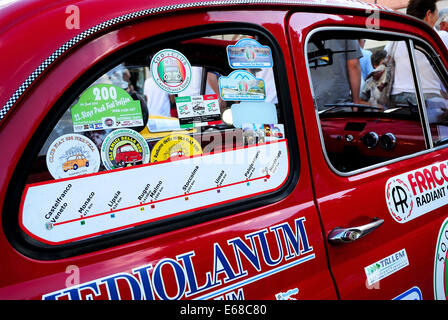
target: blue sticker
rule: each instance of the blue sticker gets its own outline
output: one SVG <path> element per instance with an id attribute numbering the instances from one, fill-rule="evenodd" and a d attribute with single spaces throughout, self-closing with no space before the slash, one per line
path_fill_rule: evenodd
<path id="1" fill-rule="evenodd" d="M 256 78 L 250 73 L 246 71 L 241 70 L 237 70 L 232 72 L 228 77 L 219 77 L 219 86 L 220 94 L 222 99 L 228 101 L 261 101 L 265 100 L 266 96 L 265 85 L 264 80 Z"/>
<path id="2" fill-rule="evenodd" d="M 244 68 L 268 68 L 273 66 L 272 54 L 270 48 L 267 46 L 263 46 L 255 40 L 250 38 L 246 38 L 238 41 L 235 45 L 231 45 L 227 46 L 227 53 L 229 64 L 233 69 Z"/>
<path id="3" fill-rule="evenodd" d="M 421 291 L 419 287 L 416 286 L 404 292 L 393 299 L 394 300 L 423 300 Z"/>

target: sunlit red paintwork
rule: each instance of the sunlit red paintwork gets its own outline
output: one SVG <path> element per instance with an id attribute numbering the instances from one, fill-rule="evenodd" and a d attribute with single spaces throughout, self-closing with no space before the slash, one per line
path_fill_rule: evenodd
<path id="1" fill-rule="evenodd" d="M 350 177 L 337 176 L 329 167 L 324 158 L 308 78 L 305 74 L 304 41 L 306 34 L 313 28 L 326 25 L 345 26 L 365 26 L 367 4 L 364 8 L 355 1 L 333 8 L 333 13 L 315 13 L 324 9 L 310 2 L 301 5 L 285 4 L 247 4 L 236 6 L 213 5 L 157 14 L 117 26 L 87 39 L 63 55 L 33 83 L 0 124 L 0 143 L 2 150 L 0 161 L 0 208 L 6 202 L 5 195 L 22 152 L 39 124 L 57 100 L 74 81 L 93 65 L 117 50 L 144 38 L 189 27 L 225 22 L 247 22 L 261 25 L 275 37 L 283 53 L 297 134 L 300 164 L 300 177 L 296 187 L 286 198 L 274 204 L 95 252 L 60 260 L 44 261 L 29 258 L 16 251 L 0 230 L 0 250 L 2 257 L 0 268 L 0 299 L 41 299 L 43 295 L 66 288 L 71 266 L 79 267 L 80 282 L 85 283 L 119 273 L 131 273 L 133 269 L 144 266 L 194 250 L 194 265 L 199 285 L 206 282 L 206 275 L 213 266 L 213 243 L 219 243 L 227 256 L 232 257 L 231 247 L 226 246 L 228 240 L 286 222 L 293 226 L 296 219 L 304 217 L 308 239 L 315 257 L 309 261 L 244 286 L 244 298 L 249 299 L 275 299 L 275 294 L 298 288 L 297 299 L 391 299 L 414 285 L 419 285 L 426 300 L 434 298 L 431 283 L 436 233 L 445 214 L 443 208 L 405 225 L 398 225 L 392 220 L 384 202 L 384 184 L 389 177 L 448 158 L 446 149 L 406 160 Z M 191 1 L 152 1 L 140 0 L 126 2 L 110 0 L 105 7 L 103 1 L 48 1 L 18 2 L 1 9 L 0 34 L 1 69 L 4 76 L 0 86 L 0 107 L 4 104 L 24 81 L 45 59 L 66 42 L 81 32 L 109 19 L 140 10 Z M 386 278 L 379 289 L 368 289 L 365 284 L 364 267 L 404 247 L 407 251 L 411 265 L 400 272 L 399 276 Z M 373 217 L 385 219 L 384 225 L 367 238 L 347 246 L 331 246 L 324 240 L 331 229 L 361 223 Z M 393 13 L 383 14 L 381 28 L 420 36 L 436 48 L 442 46 L 440 39 L 432 39 L 433 33 L 422 24 Z M 81 15 L 81 30 L 65 28 L 66 7 L 71 4 L 79 5 Z M 174 295 L 177 284 L 167 279 L 166 290 Z M 131 298 L 125 283 L 119 283 L 123 290 L 121 298 Z M 249 265 L 247 269 L 250 276 L 258 275 L 259 271 Z M 107 298 L 103 288 L 97 298 Z M 446 51 L 440 51 L 447 67 Z M 87 289 L 81 298 L 94 294 Z M 272 269 L 263 262 L 263 272 Z M 271 233 L 270 244 L 276 245 Z M 69 298 L 67 293 L 58 298 Z M 361 8 L 352 8 L 355 2 Z"/>

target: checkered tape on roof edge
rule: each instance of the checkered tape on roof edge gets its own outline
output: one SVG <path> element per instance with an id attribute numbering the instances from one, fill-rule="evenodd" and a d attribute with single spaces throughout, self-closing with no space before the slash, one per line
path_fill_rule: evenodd
<path id="1" fill-rule="evenodd" d="M 310 6 L 322 5 L 323 6 L 348 6 L 348 3 L 358 4 L 357 7 L 362 9 L 391 10 L 386 7 L 356 0 L 315 0 L 315 2 L 302 1 L 268 0 L 234 0 L 226 1 L 223 0 L 219 1 L 209 1 L 186 4 L 173 5 L 148 9 L 139 11 L 114 18 L 99 24 L 81 33 L 70 40 L 60 47 L 43 62 L 19 87 L 0 110 L 0 121 L 2 121 L 12 107 L 26 90 L 54 61 L 71 48 L 86 38 L 94 34 L 117 24 L 153 14 L 158 13 L 187 8 L 222 5 L 243 4 L 292 4 Z"/>

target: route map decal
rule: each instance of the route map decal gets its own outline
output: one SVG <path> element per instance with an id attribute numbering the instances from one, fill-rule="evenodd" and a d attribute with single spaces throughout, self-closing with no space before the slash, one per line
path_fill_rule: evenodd
<path id="1" fill-rule="evenodd" d="M 147 164 L 50 182 L 38 183 L 26 186 L 22 199 L 19 217 L 20 226 L 31 237 L 47 244 L 62 244 L 95 236 L 182 214 L 276 190 L 286 181 L 289 171 L 288 149 L 286 139 L 275 142 L 245 147 L 225 152 L 200 155 L 184 159 Z"/>

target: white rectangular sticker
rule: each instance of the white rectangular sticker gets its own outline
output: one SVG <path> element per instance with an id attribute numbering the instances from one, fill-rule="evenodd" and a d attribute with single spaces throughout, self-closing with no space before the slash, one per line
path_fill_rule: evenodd
<path id="1" fill-rule="evenodd" d="M 181 128 L 187 128 L 211 125 L 222 124 L 218 98 L 216 94 L 211 95 L 193 96 L 184 96 L 175 98 L 179 121 Z"/>
<path id="2" fill-rule="evenodd" d="M 278 189 L 286 180 L 289 170 L 287 143 L 285 139 L 275 142 L 245 147 L 225 152 L 219 152 L 173 161 L 166 161 L 119 169 L 73 178 L 62 179 L 50 182 L 28 185 L 23 196 L 19 219 L 22 229 L 32 237 L 48 244 L 61 244 L 131 227 L 145 223 L 182 214 Z"/>
<path id="3" fill-rule="evenodd" d="M 368 266 L 364 268 L 367 278 L 369 286 L 387 277 L 409 265 L 408 258 L 405 249 L 399 251 Z"/>

